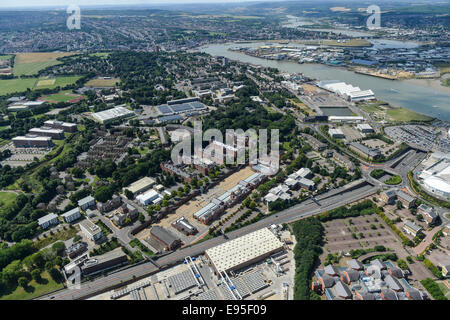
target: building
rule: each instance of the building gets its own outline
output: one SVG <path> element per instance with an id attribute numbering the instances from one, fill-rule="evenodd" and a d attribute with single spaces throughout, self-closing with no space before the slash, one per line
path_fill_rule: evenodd
<path id="1" fill-rule="evenodd" d="M 48 127 L 42 127 L 40 128 L 33 128 L 29 130 L 29 133 L 33 135 L 46 137 L 50 137 L 53 139 L 60 139 L 58 140 L 64 139 L 64 131 L 60 129 L 55 129 Z"/>
<path id="2" fill-rule="evenodd" d="M 91 258 L 85 261 L 81 266 L 81 270 L 83 275 L 94 274 L 105 270 L 117 267 L 124 264 L 128 263 L 127 255 L 119 248 L 115 249 L 102 255 Z"/>
<path id="3" fill-rule="evenodd" d="M 75 208 L 61 215 L 66 223 L 70 223 L 80 218 L 81 217 L 80 208 Z"/>
<path id="4" fill-rule="evenodd" d="M 183 217 L 179 219 L 172 223 L 172 227 L 186 235 L 193 235 L 197 233 L 198 231 L 194 226 L 190 224 L 186 218 Z"/>
<path id="5" fill-rule="evenodd" d="M 320 141 L 314 137 L 308 134 L 304 134 L 304 133 L 300 135 L 312 146 L 312 147 L 318 151 L 322 151 L 326 149 L 327 149 L 328 145 L 327 144 Z"/>
<path id="6" fill-rule="evenodd" d="M 276 252 L 283 250 L 283 244 L 268 228 L 264 228 L 240 237 L 226 242 L 222 244 L 206 250 L 204 255 L 210 260 L 213 267 L 217 273 L 228 272 L 232 270 L 238 270 L 267 257 Z"/>
<path id="7" fill-rule="evenodd" d="M 181 240 L 176 237 L 170 232 L 163 228 L 159 226 L 153 226 L 151 230 L 150 231 L 150 236 L 151 240 L 155 240 L 150 243 L 155 248 L 154 244 L 156 243 L 156 249 L 159 249 L 159 251 L 164 251 L 173 250 L 180 246 L 181 244 Z"/>
<path id="8" fill-rule="evenodd" d="M 288 193 L 290 188 L 286 185 L 285 184 L 281 184 L 269 190 L 268 194 L 264 197 L 264 200 L 266 204 L 268 204 L 272 202 L 274 202 L 280 199 L 285 201 L 289 201 L 291 199 L 291 195 Z"/>
<path id="9" fill-rule="evenodd" d="M 77 131 L 78 130 L 77 125 L 73 123 L 69 123 L 55 120 L 48 120 L 44 122 L 44 124 L 47 128 L 48 127 L 55 129 L 60 129 L 64 131 L 65 132 L 72 133 Z"/>
<path id="10" fill-rule="evenodd" d="M 364 118 L 361 116 L 328 116 L 328 121 L 332 122 L 351 123 L 355 123 L 364 121 Z"/>
<path id="11" fill-rule="evenodd" d="M 88 246 L 87 243 L 83 242 L 79 242 L 72 245 L 66 249 L 66 254 L 72 259 L 76 257 L 87 250 Z"/>
<path id="12" fill-rule="evenodd" d="M 122 199 L 117 195 L 115 194 L 111 197 L 113 198 L 109 200 L 104 203 L 100 202 L 97 203 L 97 209 L 103 213 L 108 212 L 117 208 L 121 205 L 122 201 Z"/>
<path id="13" fill-rule="evenodd" d="M 138 217 L 138 211 L 134 206 L 127 204 L 124 203 L 117 211 L 113 217 L 112 220 L 117 226 L 122 226 L 126 224 L 128 218 L 131 222 L 132 221 Z"/>
<path id="14" fill-rule="evenodd" d="M 450 197 L 450 159 L 443 157 L 440 160 L 426 168 L 420 175 L 420 177 L 423 181 L 423 185 L 425 190 L 436 195 L 440 197 L 446 198 Z"/>
<path id="15" fill-rule="evenodd" d="M 374 131 L 372 127 L 368 124 L 358 124 L 357 127 L 358 130 L 363 133 L 367 134 L 374 133 Z"/>
<path id="16" fill-rule="evenodd" d="M 190 183 L 193 178 L 193 175 L 172 164 L 168 163 L 161 163 L 160 166 L 163 171 L 168 173 L 172 175 L 176 175 L 182 178 L 185 183 Z"/>
<path id="17" fill-rule="evenodd" d="M 389 189 L 391 190 L 384 191 L 381 195 L 382 200 L 386 203 L 386 204 L 391 205 L 395 204 L 396 198 L 397 200 L 397 195 L 394 189 Z"/>
<path id="18" fill-rule="evenodd" d="M 56 214 L 52 213 L 38 219 L 38 224 L 41 228 L 42 229 L 46 229 L 51 226 L 59 223 L 58 217 Z"/>
<path id="19" fill-rule="evenodd" d="M 435 223 L 438 217 L 438 216 L 433 207 L 428 206 L 424 204 L 422 204 L 416 209 L 418 209 L 418 213 L 422 214 L 423 217 L 427 223 L 428 224 L 430 224 Z"/>
<path id="20" fill-rule="evenodd" d="M 98 226 L 88 219 L 82 220 L 79 224 L 81 230 L 90 241 L 96 242 L 100 239 L 102 238 L 103 234 L 99 226 Z"/>
<path id="21" fill-rule="evenodd" d="M 414 206 L 415 205 L 416 199 L 407 193 L 402 191 L 403 190 L 400 190 L 396 192 L 398 200 L 407 208 L 410 208 Z"/>
<path id="22" fill-rule="evenodd" d="M 78 201 L 78 206 L 82 209 L 80 210 L 85 210 L 89 208 L 95 207 L 96 201 L 95 203 L 95 199 L 91 196 L 88 196 Z"/>
<path id="23" fill-rule="evenodd" d="M 345 136 L 341 129 L 329 129 L 328 133 L 330 137 L 338 139 L 345 138 Z"/>
<path id="24" fill-rule="evenodd" d="M 131 117 L 135 115 L 135 113 L 122 106 L 117 106 L 117 107 L 103 111 L 95 113 L 92 114 L 92 117 L 99 122 L 103 124 L 107 124 L 117 120 L 119 120 Z"/>
<path id="25" fill-rule="evenodd" d="M 152 204 L 156 204 L 160 202 L 163 198 L 161 194 L 154 190 L 151 190 L 147 192 L 136 197 L 136 201 L 137 199 L 142 205 L 146 206 Z"/>
<path id="26" fill-rule="evenodd" d="M 415 237 L 419 231 L 423 230 L 422 229 L 421 227 L 417 225 L 413 222 L 409 220 L 407 220 L 404 225 L 403 228 L 403 229 L 406 233 L 411 235 Z"/>
<path id="27" fill-rule="evenodd" d="M 350 145 L 350 149 L 361 155 L 370 159 L 376 159 L 380 157 L 381 156 L 381 152 L 379 149 L 373 148 L 369 148 L 357 142 L 351 142 Z"/>
<path id="28" fill-rule="evenodd" d="M 43 106 L 47 103 L 44 101 L 28 101 L 26 102 L 18 102 L 10 104 L 7 109 L 9 113 L 10 112 L 15 112 L 28 110 L 36 107 Z"/>
<path id="29" fill-rule="evenodd" d="M 145 177 L 133 183 L 126 188 L 128 190 L 135 196 L 146 191 L 152 187 L 156 182 L 153 178 L 147 177 Z"/>
<path id="30" fill-rule="evenodd" d="M 40 136 L 28 134 L 25 136 L 19 136 L 12 139 L 13 144 L 17 148 L 49 148 L 53 147 L 52 137 L 48 137 Z"/>

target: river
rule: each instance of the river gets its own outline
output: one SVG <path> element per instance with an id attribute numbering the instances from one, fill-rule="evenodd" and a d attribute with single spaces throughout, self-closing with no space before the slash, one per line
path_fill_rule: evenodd
<path id="1" fill-rule="evenodd" d="M 249 56 L 243 53 L 230 51 L 229 48 L 234 48 L 247 46 L 261 46 L 265 44 L 264 42 L 240 44 L 229 43 L 227 44 L 213 44 L 202 47 L 198 50 L 214 56 L 223 56 L 230 59 L 262 66 L 276 68 L 283 72 L 294 73 L 301 73 L 306 76 L 320 80 L 339 80 L 359 87 L 363 90 L 369 89 L 373 90 L 377 98 L 387 102 L 394 106 L 407 108 L 416 112 L 420 113 L 446 121 L 450 121 L 450 93 L 444 92 L 444 90 L 437 90 L 430 86 L 409 81 L 389 80 L 355 73 L 340 67 L 335 67 L 319 64 L 301 64 L 289 61 L 280 61 L 270 60 Z"/>

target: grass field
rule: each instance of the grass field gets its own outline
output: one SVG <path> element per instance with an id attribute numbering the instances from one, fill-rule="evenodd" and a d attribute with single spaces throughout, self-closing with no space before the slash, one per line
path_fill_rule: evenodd
<path id="1" fill-rule="evenodd" d="M 65 91 L 62 91 L 58 93 L 49 95 L 48 96 L 44 96 L 38 99 L 38 100 L 42 101 L 46 101 L 50 103 L 68 102 L 74 100 L 81 99 L 79 98 L 84 98 L 84 96 L 77 94 L 73 94 L 70 89 Z"/>
<path id="2" fill-rule="evenodd" d="M 82 77 L 79 76 L 65 76 L 61 77 L 57 77 L 54 79 L 46 79 L 28 78 L 12 79 L 0 80 L 0 95 L 3 95 L 16 92 L 22 92 L 28 89 L 52 89 L 58 86 L 63 87 L 74 83 Z"/>
<path id="3" fill-rule="evenodd" d="M 90 87 L 114 87 L 116 83 L 120 82 L 120 78 L 104 79 L 100 77 L 101 78 L 93 79 L 91 80 L 86 83 L 85 86 Z"/>
<path id="4" fill-rule="evenodd" d="M 2 207 L 6 207 L 13 203 L 16 200 L 17 196 L 15 193 L 9 192 L 0 192 L 0 210 Z"/>
<path id="5" fill-rule="evenodd" d="M 394 121 L 406 122 L 411 121 L 431 121 L 433 118 L 415 112 L 404 108 L 398 108 L 394 109 L 388 110 L 386 112 L 387 116 L 391 118 Z"/>
<path id="6" fill-rule="evenodd" d="M 46 53 L 45 52 L 41 53 L 17 53 L 14 64 L 14 72 L 13 70 L 15 76 L 28 75 L 33 75 L 38 73 L 39 71 L 48 67 L 56 65 L 60 63 L 57 59 L 61 57 L 68 56 L 76 54 L 77 53 L 63 52 L 50 52 Z"/>
<path id="7" fill-rule="evenodd" d="M 0 55 L 0 61 L 4 60 L 8 60 L 13 56 L 11 55 Z"/>
<path id="8" fill-rule="evenodd" d="M 9 294 L 0 297 L 0 300 L 26 300 L 34 298 L 46 293 L 54 291 L 63 288 L 63 284 L 59 284 L 54 281 L 46 271 L 41 274 L 42 279 L 41 283 L 37 283 L 34 279 L 29 284 L 27 290 L 23 288 L 18 286 L 14 291 Z"/>

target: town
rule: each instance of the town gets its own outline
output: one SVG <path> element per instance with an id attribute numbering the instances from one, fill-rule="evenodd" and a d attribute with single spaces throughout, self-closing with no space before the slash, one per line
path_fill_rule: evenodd
<path id="1" fill-rule="evenodd" d="M 448 24 L 438 39 L 426 26 L 421 29 L 414 48 L 377 46 L 375 41 L 412 40 L 389 23 L 381 35 L 363 37 L 284 25 L 300 18 L 283 13 L 282 17 L 240 16 L 220 16 L 160 10 L 144 22 L 133 10 L 105 9 L 111 16 L 109 21 L 87 16 L 83 29 L 79 32 L 25 32 L 32 25 L 41 23 L 35 18 L 20 22 L 15 30 L 0 34 L 0 299 L 11 300 L 407 300 L 447 300 L 450 289 L 450 126 L 447 77 L 449 71 Z M 414 101 L 400 90 L 439 90 L 424 103 L 439 103 L 439 115 L 410 106 Z M 339 71 L 326 77 L 293 69 L 293 65 L 317 70 L 324 67 Z M 279 141 L 261 144 L 263 130 L 279 132 Z M 397 83 L 404 105 L 390 99 L 391 83 Z M 421 87 L 415 81 L 432 80 L 434 87 Z M 61 22 L 60 12 L 49 18 L 50 25 Z M 34 17 L 34 12 L 18 11 L 17 16 Z M 340 28 L 360 30 L 341 21 Z M 259 151 L 256 161 L 249 161 L 252 151 Z M 340 77 L 348 72 L 362 78 Z M 227 138 L 207 134 L 214 130 Z M 224 48 L 214 55 L 213 48 Z M 246 161 L 237 161 L 242 154 Z"/>

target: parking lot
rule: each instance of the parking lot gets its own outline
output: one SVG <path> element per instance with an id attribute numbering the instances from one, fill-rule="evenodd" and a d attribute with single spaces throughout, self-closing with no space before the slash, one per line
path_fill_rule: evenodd
<path id="1" fill-rule="evenodd" d="M 12 154 L 9 158 L 2 161 L 1 164 L 2 166 L 7 165 L 14 167 L 20 167 L 25 166 L 29 163 L 33 162 L 35 158 L 40 160 L 47 154 L 52 150 L 40 148 L 15 148 L 11 142 L 1 147 L 0 150 L 1 151 L 9 149 Z"/>

